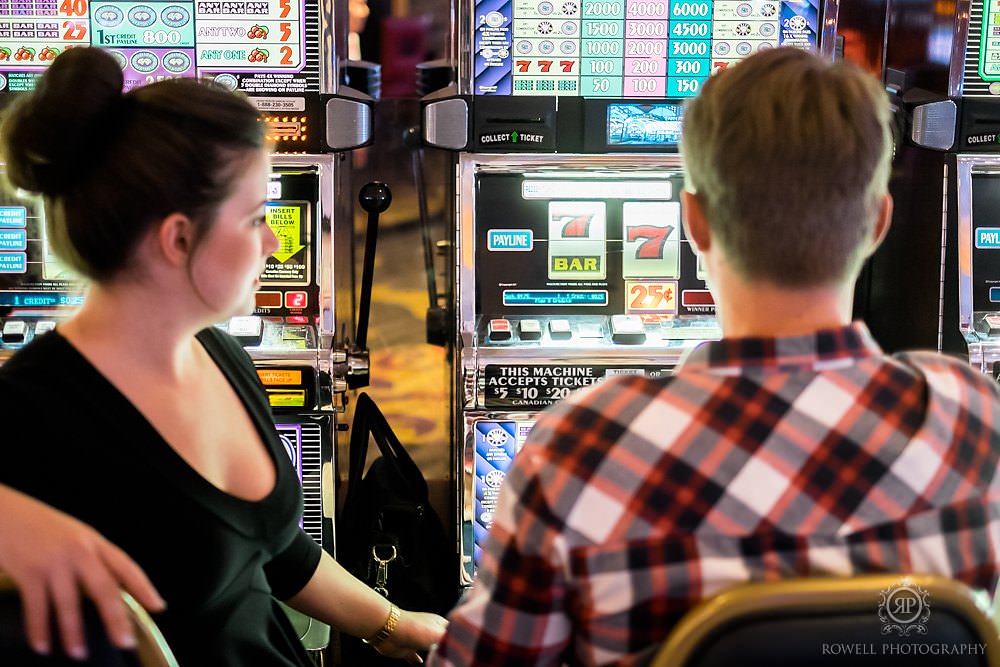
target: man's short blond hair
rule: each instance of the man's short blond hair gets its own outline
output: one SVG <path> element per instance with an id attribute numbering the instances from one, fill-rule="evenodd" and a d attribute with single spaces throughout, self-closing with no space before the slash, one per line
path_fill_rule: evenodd
<path id="1" fill-rule="evenodd" d="M 833 63 L 799 49 L 781 48 L 762 52 L 711 77 L 686 110 L 682 143 L 688 190 L 698 193 L 715 243 L 720 243 L 738 273 L 750 280 L 761 280 L 788 287 L 815 287 L 855 276 L 863 260 L 864 240 L 869 238 L 888 184 L 893 139 L 890 101 L 877 80 L 848 62 Z"/>

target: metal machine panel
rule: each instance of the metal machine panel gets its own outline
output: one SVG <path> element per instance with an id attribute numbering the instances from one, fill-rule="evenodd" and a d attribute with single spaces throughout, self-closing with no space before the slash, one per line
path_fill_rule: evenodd
<path id="1" fill-rule="evenodd" d="M 680 194 L 682 187 L 679 156 L 511 155 L 465 155 L 459 158 L 458 275 L 458 332 L 455 369 L 455 426 L 459 450 L 455 469 L 463 584 L 470 583 L 482 538 L 490 524 L 498 490 L 510 458 L 526 436 L 539 411 L 577 390 L 615 375 L 640 374 L 655 378 L 669 375 L 688 351 L 700 342 L 721 336 L 702 270 L 680 227 Z"/>
<path id="2" fill-rule="evenodd" d="M 996 217 L 996 211 L 1000 209 L 1000 155 L 958 155 L 957 160 L 957 207 L 959 286 L 959 326 L 967 343 L 970 363 L 983 372 L 997 377 L 1000 359 L 1000 221 Z"/>

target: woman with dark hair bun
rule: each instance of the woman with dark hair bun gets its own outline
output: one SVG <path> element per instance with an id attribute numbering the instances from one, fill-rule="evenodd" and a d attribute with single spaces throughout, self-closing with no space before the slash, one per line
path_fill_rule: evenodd
<path id="1" fill-rule="evenodd" d="M 88 524 L 134 559 L 163 596 L 167 609 L 155 618 L 182 665 L 307 667 L 311 663 L 274 597 L 347 633 L 369 639 L 381 653 L 414 661 L 441 636 L 446 621 L 436 615 L 402 611 L 346 572 L 297 527 L 303 496 L 271 422 L 268 402 L 243 348 L 212 324 L 251 309 L 258 275 L 278 243 L 264 219 L 268 165 L 256 109 L 243 97 L 189 78 L 164 81 L 122 93 L 122 74 L 114 58 L 98 49 L 74 48 L 59 56 L 39 81 L 36 91 L 15 101 L 0 124 L 0 151 L 11 185 L 41 195 L 54 251 L 91 282 L 85 303 L 73 317 L 28 344 L 0 369 L 0 420 L 5 426 L 0 452 L 0 483 Z M 33 535 L 9 535 L 0 517 L 0 537 L 31 542 Z M 118 580 L 143 588 L 144 582 L 131 574 Z M 52 603 L 61 608 L 67 599 L 51 589 Z M 19 584 L 30 588 L 30 573 Z"/>

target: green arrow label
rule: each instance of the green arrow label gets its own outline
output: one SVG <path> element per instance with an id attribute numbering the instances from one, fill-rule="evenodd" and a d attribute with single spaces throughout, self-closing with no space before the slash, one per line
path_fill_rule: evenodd
<path id="1" fill-rule="evenodd" d="M 301 227 L 302 223 L 301 214 L 302 209 L 298 206 L 268 206 L 266 210 L 266 220 L 279 242 L 279 249 L 272 256 L 278 263 L 284 263 L 303 249 Z"/>

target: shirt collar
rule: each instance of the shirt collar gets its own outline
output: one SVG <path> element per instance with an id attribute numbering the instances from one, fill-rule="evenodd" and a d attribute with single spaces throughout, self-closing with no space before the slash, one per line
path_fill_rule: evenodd
<path id="1" fill-rule="evenodd" d="M 683 370 L 737 370 L 743 368 L 793 369 L 806 367 L 818 370 L 849 365 L 858 359 L 880 355 L 882 351 L 862 322 L 855 322 L 844 327 L 820 330 L 808 335 L 771 338 L 724 338 L 720 340 L 707 342 L 695 348 L 682 364 Z"/>

